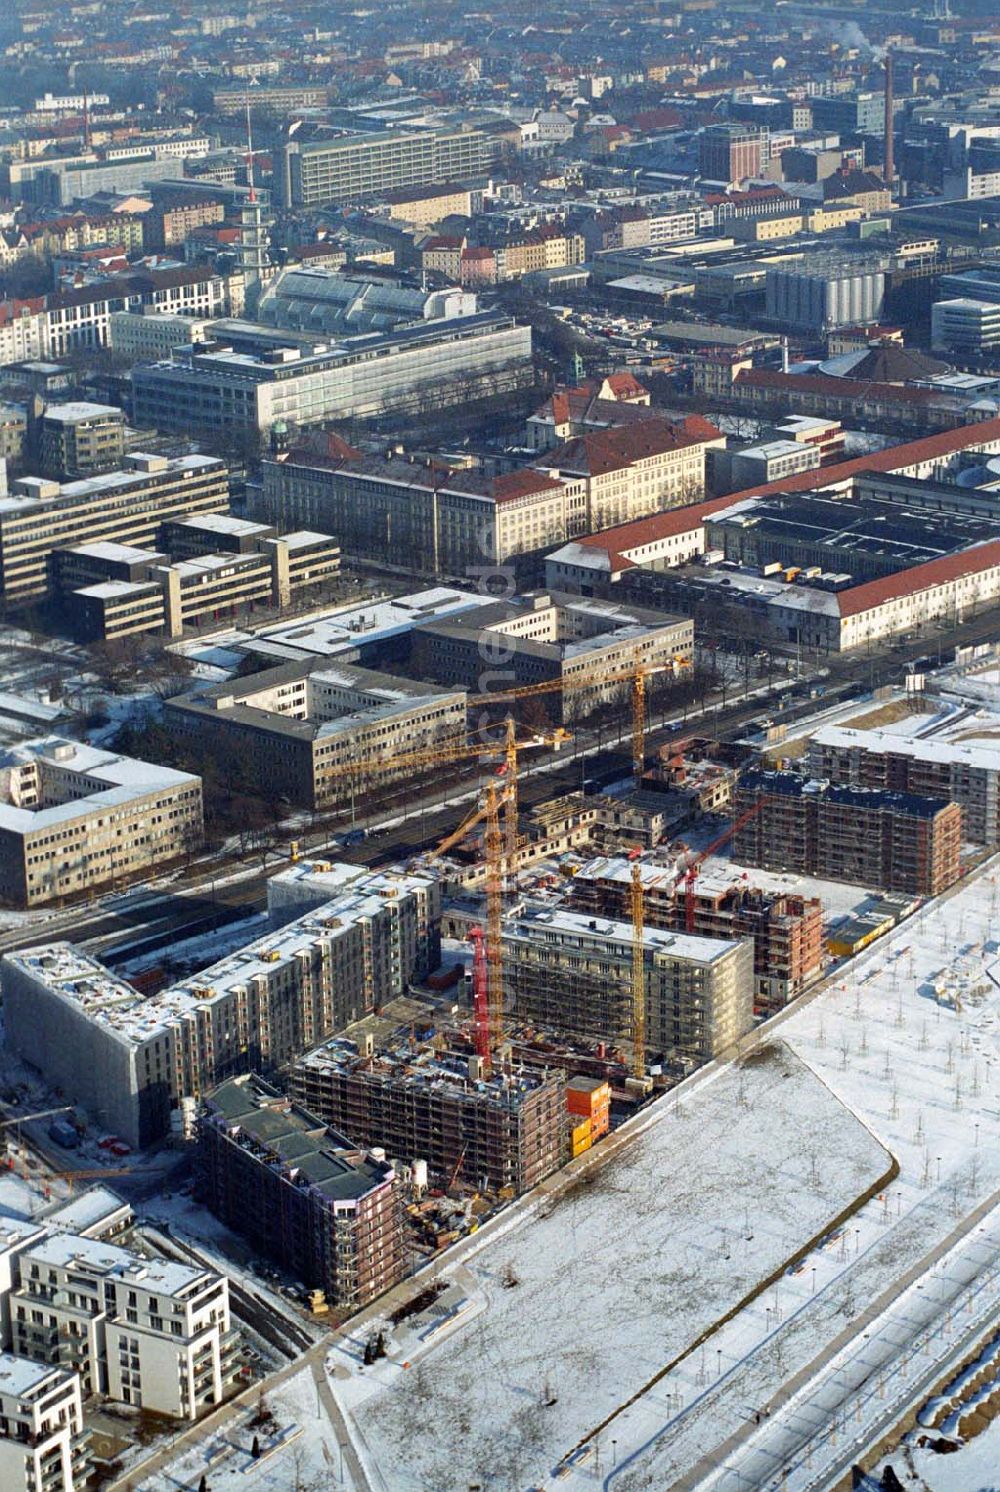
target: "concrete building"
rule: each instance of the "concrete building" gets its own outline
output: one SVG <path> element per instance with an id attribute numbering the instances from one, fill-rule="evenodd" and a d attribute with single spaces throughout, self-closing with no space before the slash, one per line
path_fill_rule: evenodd
<path id="1" fill-rule="evenodd" d="M 414 629 L 424 622 L 475 609 L 483 603 L 481 594 L 446 586 L 434 586 L 422 591 L 363 603 L 310 616 L 304 620 L 276 625 L 244 639 L 242 650 L 270 662 L 335 658 L 369 667 L 384 667 L 409 662 Z"/>
<path id="2" fill-rule="evenodd" d="M 232 1079 L 207 1095 L 199 1125 L 199 1161 L 206 1203 L 218 1218 L 313 1291 L 321 1291 L 326 1303 L 348 1314 L 368 1303 L 404 1278 L 408 1268 L 401 1202 L 393 1164 L 351 1141 L 254 1074 Z"/>
<path id="3" fill-rule="evenodd" d="M 9 904 L 28 907 L 126 882 L 128 877 L 165 865 L 200 846 L 203 836 L 201 780 L 196 776 L 54 737 L 20 744 L 0 758 L 0 895 Z"/>
<path id="4" fill-rule="evenodd" d="M 820 465 L 820 452 L 816 447 L 790 439 L 778 438 L 744 446 L 728 453 L 729 478 L 728 483 L 730 490 L 742 490 L 752 486 L 778 481 L 787 476 L 814 469 Z"/>
<path id="5" fill-rule="evenodd" d="M 413 638 L 413 667 L 418 676 L 453 681 L 469 691 L 472 705 L 476 691 L 488 693 L 549 681 L 561 681 L 563 687 L 548 694 L 551 716 L 565 723 L 629 697 L 629 676 L 640 666 L 674 678 L 690 668 L 693 649 L 693 622 L 689 619 L 572 597 L 539 593 L 483 604 L 479 610 L 418 626 Z"/>
<path id="6" fill-rule="evenodd" d="M 975 843 L 990 846 L 1000 845 L 1000 752 L 985 740 L 949 741 L 936 736 L 928 739 L 881 730 L 863 730 L 825 725 L 811 737 L 807 759 L 810 773 L 833 784 L 914 794 L 957 803 L 962 811 L 963 835 Z"/>
<path id="7" fill-rule="evenodd" d="M 237 1335 L 230 1328 L 228 1281 L 222 1276 L 184 1264 L 147 1259 L 108 1242 L 57 1231 L 27 1246 L 16 1259 L 17 1282 L 9 1295 L 15 1353 L 76 1372 L 84 1398 L 99 1395 L 176 1420 L 195 1421 L 235 1387 Z"/>
<path id="8" fill-rule="evenodd" d="M 36 442 L 39 468 L 44 476 L 57 481 L 69 480 L 111 470 L 120 465 L 124 456 L 125 416 L 121 409 L 87 402 L 47 405 L 38 421 L 29 421 L 29 441 Z"/>
<path id="9" fill-rule="evenodd" d="M 501 314 L 481 313 L 458 318 L 418 323 L 376 336 L 345 340 L 332 348 L 321 342 L 311 351 L 289 339 L 243 351 L 185 351 L 180 360 L 138 366 L 132 374 L 135 419 L 139 424 L 182 433 L 207 432 L 245 439 L 259 436 L 280 421 L 298 426 L 345 418 L 367 419 L 391 412 L 419 412 L 528 387 L 533 377 L 530 329 Z"/>
<path id="10" fill-rule="evenodd" d="M 369 872 L 355 879 L 346 874 L 325 902 L 306 902 L 309 909 L 189 981 L 148 998 L 84 952 L 66 944 L 53 944 L 6 956 L 0 967 L 7 1045 L 101 1123 L 134 1146 L 146 1146 L 174 1130 L 189 1130 L 199 1097 L 233 1075 L 274 1071 L 403 992 L 408 980 L 428 973 L 425 957 L 436 963 L 438 905 L 425 877 L 381 879 Z"/>
<path id="11" fill-rule="evenodd" d="M 934 350 L 953 353 L 968 357 L 977 357 L 994 349 L 1000 344 L 1000 300 L 992 302 L 964 297 L 936 301 L 931 307 L 931 344 Z"/>
<path id="12" fill-rule="evenodd" d="M 277 169 L 280 200 L 287 208 L 302 209 L 458 178 L 474 177 L 486 173 L 505 156 L 513 153 L 521 137 L 517 127 L 492 125 L 415 131 L 403 129 L 311 139 L 301 130 L 288 141 Z"/>
<path id="13" fill-rule="evenodd" d="M 0 499 L 0 605 L 6 613 L 39 600 L 51 591 L 51 557 L 55 550 L 77 544 L 85 534 L 90 543 L 103 540 L 155 549 L 161 523 L 170 518 L 203 513 L 226 513 L 229 507 L 229 470 L 222 461 L 201 454 L 174 458 L 134 453 L 125 457 L 122 470 L 62 485 L 44 478 L 26 477 L 15 481 L 11 495 Z"/>
<path id="14" fill-rule="evenodd" d="M 493 1193 L 519 1194 L 531 1188 L 567 1160 L 565 1076 L 560 1070 L 498 1066 L 487 1076 L 479 1059 L 425 1045 L 414 1049 L 401 1032 L 398 1047 L 367 1050 L 344 1037 L 308 1053 L 291 1068 L 291 1095 L 337 1128 L 391 1155 L 424 1159 L 435 1176 L 445 1182 L 458 1165 L 462 1179 Z"/>
<path id="15" fill-rule="evenodd" d="M 304 806 L 322 808 L 349 801 L 369 788 L 414 775 L 404 758 L 466 740 L 466 695 L 464 689 L 444 689 L 339 663 L 333 668 L 316 661 L 290 663 L 169 700 L 165 706 L 167 722 L 179 735 L 228 763 L 238 764 L 246 780 L 259 791 Z M 398 767 L 388 766 L 398 756 Z"/>
<path id="16" fill-rule="evenodd" d="M 170 560 L 165 554 L 101 541 L 54 552 L 59 597 L 75 635 L 83 642 L 106 641 L 141 633 L 161 633 L 170 637 L 180 636 L 186 626 L 241 613 L 260 605 L 281 610 L 304 588 L 327 582 L 340 572 L 340 546 L 328 535 L 303 530 L 278 536 L 272 529 L 219 515 L 190 520 L 198 529 L 199 546 L 180 544 L 187 554 Z M 249 546 L 228 547 L 226 526 L 265 530 Z M 172 527 L 164 525 L 166 544 L 170 545 L 172 535 L 184 532 L 184 519 Z M 205 527 L 209 517 L 216 517 L 218 525 Z M 213 552 L 207 544 L 217 545 L 223 552 Z"/>
<path id="17" fill-rule="evenodd" d="M 505 999 L 514 1019 L 555 1031 L 572 1033 L 613 1043 L 629 1043 L 635 1034 L 631 976 L 634 933 L 630 923 L 530 904 L 505 922 L 503 932 L 503 975 Z M 727 1054 L 752 1024 L 754 981 L 751 939 L 707 938 L 647 928 L 643 940 L 646 978 L 645 1003 L 645 1043 L 649 1060 L 699 1064 Z"/>
<path id="18" fill-rule="evenodd" d="M 753 939 L 754 997 L 756 1007 L 770 1012 L 783 1008 L 821 975 L 823 964 L 823 919 L 820 901 L 795 894 L 773 893 L 707 872 L 699 874 L 692 891 L 694 923 L 692 930 L 697 936 L 726 939 Z M 582 866 L 572 881 L 571 905 L 582 913 L 625 922 L 629 918 L 632 862 L 622 856 L 599 858 Z M 639 865 L 642 878 L 645 922 L 649 926 L 683 932 L 687 923 L 687 887 L 675 868 L 643 862 Z"/>
<path id="19" fill-rule="evenodd" d="M 709 126 L 701 131 L 698 137 L 698 169 L 701 176 L 712 182 L 735 183 L 760 176 L 770 157 L 769 130 L 756 126 L 724 123 Z"/>
<path id="20" fill-rule="evenodd" d="M 123 358 L 156 360 L 169 357 L 174 347 L 206 340 L 211 323 L 205 319 L 166 312 L 116 311 L 111 314 L 109 328 L 109 347 Z"/>
<path id="21" fill-rule="evenodd" d="M 935 896 L 954 883 L 961 871 L 962 809 L 955 803 L 904 792 L 830 785 L 792 772 L 750 769 L 738 780 L 734 796 L 733 815 L 743 822 L 734 835 L 732 849 L 735 861 L 776 871 L 792 871 L 915 896 Z"/>
<path id="22" fill-rule="evenodd" d="M 7 1492 L 83 1492 L 90 1475 L 89 1438 L 84 1429 L 80 1381 L 76 1372 L 0 1351 L 0 1483 Z"/>

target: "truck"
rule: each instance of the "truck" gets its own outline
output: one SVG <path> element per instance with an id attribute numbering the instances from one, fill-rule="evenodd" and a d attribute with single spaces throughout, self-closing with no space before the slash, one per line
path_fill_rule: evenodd
<path id="1" fill-rule="evenodd" d="M 48 1125 L 48 1134 L 50 1139 L 65 1149 L 75 1149 L 79 1147 L 80 1137 L 77 1131 L 71 1123 L 64 1119 L 55 1119 Z"/>

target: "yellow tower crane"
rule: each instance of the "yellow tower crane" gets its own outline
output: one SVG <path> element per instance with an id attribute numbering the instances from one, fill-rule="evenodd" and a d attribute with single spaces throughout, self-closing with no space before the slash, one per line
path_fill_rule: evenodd
<path id="1" fill-rule="evenodd" d="M 646 1008 L 646 983 L 644 937 L 644 906 L 642 881 L 640 865 L 637 860 L 632 866 L 630 894 L 633 943 L 632 948 L 633 1055 L 633 1073 L 638 1080 L 645 1080 L 646 1074 L 645 1048 Z"/>

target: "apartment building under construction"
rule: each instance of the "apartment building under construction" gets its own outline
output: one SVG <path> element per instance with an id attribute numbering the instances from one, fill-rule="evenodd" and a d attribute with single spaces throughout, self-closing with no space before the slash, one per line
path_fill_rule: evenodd
<path id="1" fill-rule="evenodd" d="M 506 922 L 502 931 L 505 1005 L 518 1022 L 614 1043 L 631 1042 L 635 1033 L 632 979 L 633 931 L 630 923 L 532 904 Z M 650 1059 L 699 1064 L 725 1054 L 751 1026 L 753 1013 L 753 947 L 749 938 L 700 937 L 647 927 L 643 936 L 645 967 L 645 1048 Z"/>
<path id="2" fill-rule="evenodd" d="M 706 872 L 699 875 L 690 893 L 674 867 L 643 863 L 639 868 L 642 879 L 645 922 L 650 926 L 682 931 L 688 926 L 688 895 L 693 900 L 693 934 L 719 939 L 752 938 L 754 953 L 754 995 L 757 1008 L 779 1010 L 821 974 L 823 959 L 823 924 L 820 900 L 784 893 L 773 893 Z M 631 861 L 621 856 L 595 859 L 580 868 L 572 883 L 571 904 L 576 910 L 595 916 L 625 920 L 630 916 Z"/>
<path id="3" fill-rule="evenodd" d="M 393 1164 L 351 1142 L 254 1074 L 227 1081 L 207 1097 L 199 1126 L 200 1168 L 208 1206 L 223 1223 L 252 1240 L 255 1247 L 282 1265 L 313 1291 L 322 1291 L 328 1304 L 357 1310 L 399 1281 L 407 1269 L 401 1202 Z"/>
<path id="4" fill-rule="evenodd" d="M 488 1074 L 479 1058 L 423 1045 L 416 1050 L 402 1037 L 397 1047 L 376 1050 L 371 1035 L 357 1043 L 340 1037 L 303 1057 L 290 1070 L 291 1097 L 361 1143 L 378 1146 L 391 1155 L 426 1160 L 430 1171 L 446 1182 L 454 1176 L 489 1192 L 517 1195 L 535 1185 L 569 1158 L 564 1073 L 558 1069 L 516 1067 L 499 1061 Z"/>
<path id="5" fill-rule="evenodd" d="M 751 769 L 741 776 L 734 795 L 734 813 L 738 823 L 731 850 L 736 861 L 777 871 L 791 871 L 913 895 L 934 896 L 959 878 L 963 812 L 957 803 L 910 793 L 829 784 L 794 772 Z"/>

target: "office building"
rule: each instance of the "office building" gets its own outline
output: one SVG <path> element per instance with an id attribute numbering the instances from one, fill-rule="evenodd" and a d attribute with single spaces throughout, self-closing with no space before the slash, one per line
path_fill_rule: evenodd
<path id="1" fill-rule="evenodd" d="M 472 177 L 488 172 L 500 159 L 514 152 L 521 135 L 516 127 L 496 125 L 409 131 L 405 129 L 309 139 L 301 130 L 286 143 L 278 168 L 279 196 L 284 206 L 294 209 L 309 208 L 456 178 Z"/>
<path id="2" fill-rule="evenodd" d="M 506 1006 L 514 1019 L 546 1030 L 574 1034 L 619 1045 L 631 1043 L 635 1029 L 632 984 L 633 931 L 630 923 L 531 904 L 505 921 L 503 932 L 503 981 Z M 643 936 L 645 979 L 645 1046 L 649 1061 L 700 1063 L 728 1054 L 752 1024 L 754 987 L 753 946 L 750 939 L 699 937 L 647 927 Z"/>
<path id="3" fill-rule="evenodd" d="M 954 802 L 962 809 L 962 827 L 966 839 L 985 846 L 1000 846 L 1000 754 L 989 740 L 949 740 L 936 736 L 927 738 L 877 729 L 867 730 L 825 725 L 811 736 L 807 760 L 810 773 L 833 784 L 914 794 Z"/>
<path id="4" fill-rule="evenodd" d="M 345 1314 L 359 1309 L 399 1282 L 408 1271 L 401 1201 L 393 1162 L 344 1136 L 255 1074 L 228 1081 L 207 1095 L 199 1125 L 199 1165 L 207 1206 L 225 1225 L 249 1239 L 254 1247 Z"/>
<path id="5" fill-rule="evenodd" d="M 201 781 L 198 777 L 87 745 L 53 737 L 16 745 L 0 757 L 0 896 L 13 905 L 29 907 L 127 882 L 129 877 L 165 865 L 198 848 L 203 838 Z"/>
<path id="6" fill-rule="evenodd" d="M 115 311 L 110 315 L 108 343 L 113 352 L 126 359 L 145 360 L 156 360 L 169 357 L 174 347 L 209 340 L 211 323 L 206 319 L 163 311 Z"/>
<path id="7" fill-rule="evenodd" d="M 292 1096 L 340 1130 L 391 1155 L 426 1160 L 429 1170 L 443 1183 L 453 1174 L 486 1191 L 516 1195 L 530 1189 L 567 1159 L 564 1074 L 556 1069 L 496 1066 L 487 1074 L 480 1059 L 422 1044 L 416 1048 L 402 1032 L 397 1045 L 375 1048 L 371 1038 L 359 1044 L 342 1037 L 307 1054 L 292 1067 L 290 1078 Z"/>
<path id="8" fill-rule="evenodd" d="M 223 461 L 199 454 L 175 458 L 135 453 L 125 456 L 121 470 L 65 484 L 30 476 L 13 482 L 11 495 L 0 499 L 0 604 L 6 613 L 44 598 L 50 591 L 53 551 L 76 544 L 85 536 L 89 542 L 105 541 L 156 549 L 161 524 L 172 517 L 229 511 L 229 472 Z"/>
<path id="9" fill-rule="evenodd" d="M 111 470 L 119 466 L 124 458 L 125 416 L 121 409 L 87 402 L 46 405 L 37 421 L 28 417 L 28 439 L 36 445 L 39 469 L 44 476 L 57 481 L 69 480 Z"/>
<path id="10" fill-rule="evenodd" d="M 815 469 L 820 465 L 820 452 L 816 447 L 790 439 L 770 439 L 727 452 L 729 472 L 727 486 L 736 491 L 780 480 L 784 477 Z"/>
<path id="11" fill-rule="evenodd" d="M 979 300 L 966 297 L 935 301 L 931 309 L 931 344 L 934 350 L 975 358 L 991 351 L 1000 345 L 1000 298 L 996 301 Z"/>
<path id="12" fill-rule="evenodd" d="M 332 896 L 201 973 L 199 977 L 148 998 L 83 951 L 67 944 L 52 944 L 9 955 L 0 964 L 7 1045 L 101 1124 L 135 1146 L 147 1146 L 174 1130 L 186 1133 L 201 1095 L 234 1075 L 274 1071 L 405 991 L 408 980 L 426 975 L 425 956 L 436 962 L 438 907 L 424 877 L 382 880 L 370 873 L 332 887 Z"/>
<path id="13" fill-rule="evenodd" d="M 238 1340 L 230 1325 L 228 1281 L 217 1273 L 183 1264 L 144 1258 L 110 1242 L 55 1231 L 22 1249 L 15 1262 L 17 1281 L 9 1294 L 14 1353 L 77 1373 L 83 1396 L 104 1395 L 121 1403 L 176 1420 L 195 1421 L 235 1389 L 237 1368 L 234 1361 Z"/>
<path id="14" fill-rule="evenodd" d="M 79 1375 L 61 1367 L 0 1351 L 0 1483 L 7 1492 L 84 1492 L 90 1473 L 89 1438 L 84 1428 Z"/>
<path id="15" fill-rule="evenodd" d="M 735 789 L 733 811 L 738 824 L 731 851 L 736 862 L 776 871 L 789 871 L 860 884 L 873 889 L 934 897 L 955 882 L 961 871 L 962 810 L 956 803 L 906 792 L 832 785 L 793 772 L 752 769 L 742 774 Z"/>
<path id="16" fill-rule="evenodd" d="M 167 724 L 183 739 L 222 762 L 238 763 L 248 783 L 272 799 L 285 798 L 297 805 L 323 809 L 361 799 L 365 792 L 415 775 L 405 757 L 440 749 L 447 761 L 447 747 L 466 740 L 466 694 L 462 688 L 447 689 L 339 663 L 333 668 L 313 660 L 289 663 L 171 699 L 165 705 Z"/>
<path id="17" fill-rule="evenodd" d="M 492 692 L 545 682 L 561 683 L 546 696 L 551 717 L 565 723 L 630 698 L 630 676 L 640 667 L 669 679 L 688 671 L 693 650 L 692 620 L 605 602 L 541 593 L 484 603 L 478 610 L 423 624 L 414 631 L 412 668 L 419 677 L 453 681 L 470 692 L 470 706 L 477 691 Z"/>
<path id="18" fill-rule="evenodd" d="M 175 361 L 139 366 L 131 373 L 136 423 L 179 433 L 201 432 L 241 439 L 256 438 L 279 422 L 302 425 L 347 418 L 367 419 L 391 412 L 421 412 L 526 388 L 533 380 L 530 329 L 501 314 L 483 313 L 457 318 L 425 322 L 329 347 L 323 343 L 310 350 L 289 339 L 248 351 L 175 351 Z"/>

